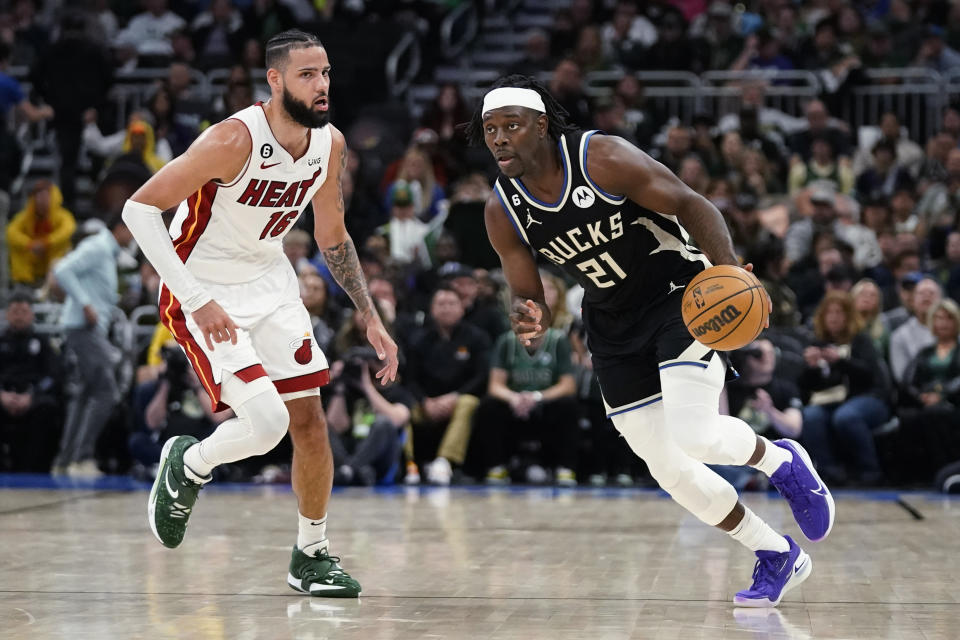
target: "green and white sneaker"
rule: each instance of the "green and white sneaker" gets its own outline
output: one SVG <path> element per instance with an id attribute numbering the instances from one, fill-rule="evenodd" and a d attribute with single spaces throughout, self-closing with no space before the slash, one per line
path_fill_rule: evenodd
<path id="1" fill-rule="evenodd" d="M 199 440 L 191 436 L 176 436 L 167 440 L 162 450 L 157 473 L 148 501 L 148 520 L 154 536 L 166 547 L 173 548 L 179 546 L 183 539 L 190 514 L 203 485 L 190 480 L 185 473 L 183 458 L 185 451 Z"/>
<path id="2" fill-rule="evenodd" d="M 307 555 L 294 546 L 287 580 L 290 587 L 296 591 L 318 597 L 357 598 L 361 591 L 361 585 L 339 566 L 340 557 L 331 556 L 325 551 L 318 551 L 312 556 Z"/>

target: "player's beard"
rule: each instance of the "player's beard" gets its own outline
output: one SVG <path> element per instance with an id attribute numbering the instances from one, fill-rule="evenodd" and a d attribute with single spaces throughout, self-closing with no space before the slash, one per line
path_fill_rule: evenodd
<path id="1" fill-rule="evenodd" d="M 317 112 L 308 104 L 297 99 L 283 87 L 282 102 L 284 109 L 293 121 L 302 126 L 309 128 L 321 128 L 327 125 L 329 121 L 329 111 Z"/>

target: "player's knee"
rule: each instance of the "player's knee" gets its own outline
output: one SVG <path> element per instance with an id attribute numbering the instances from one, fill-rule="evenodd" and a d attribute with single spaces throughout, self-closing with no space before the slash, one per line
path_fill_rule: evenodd
<path id="1" fill-rule="evenodd" d="M 714 424 L 719 415 L 718 410 L 702 404 L 686 404 L 678 406 L 665 406 L 665 414 L 667 429 L 680 448 L 688 455 L 698 460 L 704 459 L 711 453 L 715 446 L 715 440 L 718 434 Z"/>
<path id="2" fill-rule="evenodd" d="M 279 443 L 287 432 L 290 421 L 290 416 L 286 406 L 276 391 L 272 389 L 255 396 L 242 404 L 236 411 L 237 415 L 249 423 L 253 442 L 252 448 L 259 454 L 267 453 Z"/>

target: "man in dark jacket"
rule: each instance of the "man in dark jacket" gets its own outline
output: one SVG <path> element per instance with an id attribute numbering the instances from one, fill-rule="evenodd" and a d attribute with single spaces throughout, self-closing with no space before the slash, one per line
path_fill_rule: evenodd
<path id="1" fill-rule="evenodd" d="M 57 387 L 58 358 L 48 339 L 36 332 L 30 294 L 25 292 L 17 292 L 12 295 L 6 311 L 7 327 L 0 336 L 0 469 L 14 471 L 47 472 L 56 449 L 61 421 L 56 397 Z"/>
<path id="2" fill-rule="evenodd" d="M 486 388 L 491 343 L 483 331 L 463 321 L 464 309 L 460 296 L 449 286 L 441 285 L 433 295 L 430 312 L 432 322 L 411 344 L 406 384 L 420 404 L 413 411 L 414 455 L 419 462 L 434 458 L 427 468 L 428 481 L 441 485 L 450 484 L 453 464 L 462 464 L 469 440 L 472 416 Z M 408 474 L 408 482 L 413 482 L 413 474 Z"/>
<path id="3" fill-rule="evenodd" d="M 47 51 L 32 70 L 32 80 L 38 92 L 53 109 L 55 114 L 53 125 L 61 158 L 60 182 L 66 208 L 73 210 L 75 206 L 75 192 L 76 170 L 84 124 L 83 115 L 86 110 L 97 106 L 105 97 L 112 83 L 113 75 L 113 65 L 106 50 L 99 44 L 90 40 L 86 34 L 86 17 L 81 13 L 71 12 L 64 15 L 60 24 L 60 37 Z"/>

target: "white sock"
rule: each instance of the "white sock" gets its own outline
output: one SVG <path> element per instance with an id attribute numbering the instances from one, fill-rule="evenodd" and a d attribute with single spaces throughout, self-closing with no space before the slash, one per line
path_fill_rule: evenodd
<path id="1" fill-rule="evenodd" d="M 191 446 L 184 452 L 183 460 L 186 474 L 189 479 L 195 482 L 203 484 L 211 480 L 211 474 L 212 470 L 216 465 L 209 462 L 205 459 L 202 453 L 202 442 Z"/>
<path id="2" fill-rule="evenodd" d="M 298 533 L 297 548 L 308 556 L 312 556 L 318 551 L 328 552 L 328 540 L 326 534 L 326 515 L 319 520 L 308 518 L 303 515 L 298 513 L 299 522 Z"/>
<path id="3" fill-rule="evenodd" d="M 745 515 L 739 524 L 732 530 L 728 532 L 731 537 L 753 551 L 763 550 L 783 553 L 789 550 L 789 544 L 785 538 L 777 533 L 768 525 L 748 508 L 745 507 Z"/>
<path id="4" fill-rule="evenodd" d="M 765 451 L 762 457 L 753 467 L 759 470 L 769 477 L 775 473 L 783 463 L 793 461 L 793 454 L 787 449 L 777 446 L 767 439 L 761 436 L 765 444 Z"/>

